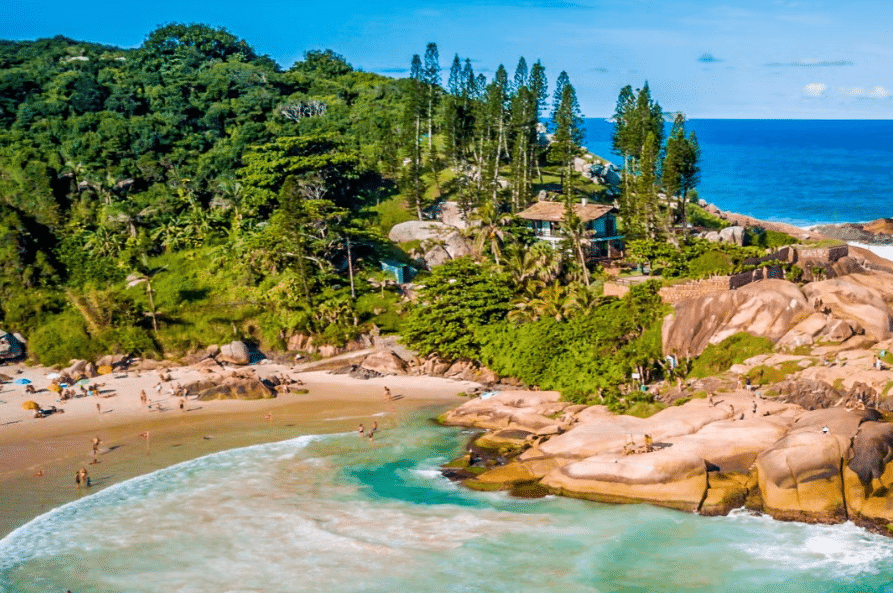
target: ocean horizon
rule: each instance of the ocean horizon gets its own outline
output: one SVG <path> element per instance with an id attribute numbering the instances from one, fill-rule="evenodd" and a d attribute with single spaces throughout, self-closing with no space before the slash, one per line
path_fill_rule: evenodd
<path id="1" fill-rule="evenodd" d="M 893 120 L 721 119 L 691 119 L 686 122 L 686 131 L 695 131 L 701 150 L 701 182 L 697 189 L 699 197 L 725 210 L 802 227 L 850 222 L 865 222 L 893 215 Z M 611 149 L 613 123 L 603 118 L 588 118 L 584 120 L 585 133 L 584 146 L 593 153 L 620 165 L 622 160 Z"/>

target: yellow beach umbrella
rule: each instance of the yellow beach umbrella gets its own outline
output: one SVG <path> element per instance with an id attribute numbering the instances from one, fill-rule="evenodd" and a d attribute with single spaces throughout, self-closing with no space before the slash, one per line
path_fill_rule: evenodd
<path id="1" fill-rule="evenodd" d="M 41 409 L 40 405 L 35 402 L 31 400 L 28 400 L 22 403 L 22 409 L 27 410 L 37 410 Z"/>
<path id="2" fill-rule="evenodd" d="M 61 393 L 62 389 L 60 385 L 56 383 L 52 383 L 46 388 L 50 391 L 57 393 Z"/>
<path id="3" fill-rule="evenodd" d="M 104 375 L 109 374 L 113 372 L 113 368 L 112 367 L 107 365 L 102 365 L 104 366 L 100 366 L 97 370 L 98 375 Z"/>

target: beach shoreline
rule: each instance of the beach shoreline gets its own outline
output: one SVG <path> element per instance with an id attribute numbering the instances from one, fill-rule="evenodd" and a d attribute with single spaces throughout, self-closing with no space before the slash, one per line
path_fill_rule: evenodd
<path id="1" fill-rule="evenodd" d="M 389 376 L 366 380 L 319 371 L 294 373 L 289 365 L 265 364 L 250 367 L 262 377 L 283 372 L 301 380 L 308 394 L 286 393 L 272 399 L 199 401 L 190 398 L 181 412 L 177 397 L 152 390 L 159 377 L 155 372 L 101 375 L 92 381 L 103 385 L 100 398 L 84 397 L 59 403 L 54 392 L 26 394 L 24 385 L 3 384 L 0 395 L 0 488 L 4 493 L 0 511 L 0 539 L 40 514 L 108 486 L 179 463 L 220 451 L 311 434 L 328 434 L 355 431 L 361 422 L 367 427 L 376 421 L 381 431 L 397 429 L 405 416 L 430 409 L 432 417 L 464 401 L 457 396 L 478 383 L 425 376 Z M 52 368 L 6 365 L 0 372 L 28 378 L 37 389 L 48 383 Z M 66 411 L 34 419 L 33 412 L 21 409 L 21 404 L 29 398 L 39 402 L 43 408 L 54 405 Z M 186 383 L 200 372 L 188 366 L 166 369 L 174 383 Z M 81 466 L 88 470 L 93 487 L 76 488 L 74 477 Z M 164 411 L 148 411 L 140 402 L 140 390 L 151 393 L 150 403 L 162 404 Z M 102 440 L 94 465 L 91 441 L 96 436 Z M 385 385 L 393 392 L 394 400 L 388 403 L 382 396 Z M 95 403 L 99 403 L 103 411 L 97 412 Z"/>

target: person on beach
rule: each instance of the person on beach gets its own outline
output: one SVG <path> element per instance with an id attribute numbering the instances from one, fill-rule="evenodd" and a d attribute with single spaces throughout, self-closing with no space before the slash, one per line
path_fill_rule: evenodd
<path id="1" fill-rule="evenodd" d="M 391 393 L 388 387 L 386 385 L 383 389 L 383 397 L 384 401 L 391 401 L 392 397 Z"/>
<path id="2" fill-rule="evenodd" d="M 92 451 L 93 459 L 91 464 L 97 464 L 97 457 L 99 449 L 99 446 L 102 442 L 100 438 L 97 436 L 91 440 L 92 446 Z"/>
<path id="3" fill-rule="evenodd" d="M 144 407 L 147 403 L 147 395 L 145 391 L 146 390 L 141 390 L 140 395 L 141 406 L 142 404 Z"/>
<path id="4" fill-rule="evenodd" d="M 363 424 L 359 424 L 358 428 L 357 429 L 358 434 L 360 437 L 364 436 L 365 432 L 365 429 Z"/>
<path id="5" fill-rule="evenodd" d="M 97 402 L 96 405 L 97 413 L 101 414 L 101 404 Z"/>
<path id="6" fill-rule="evenodd" d="M 182 397 L 180 397 L 179 402 L 179 408 L 181 411 L 185 411 L 185 402 L 186 400 Z"/>
<path id="7" fill-rule="evenodd" d="M 80 489 L 82 483 L 86 487 L 90 487 L 89 475 L 86 468 L 82 467 L 77 471 L 75 479 L 77 489 Z"/>

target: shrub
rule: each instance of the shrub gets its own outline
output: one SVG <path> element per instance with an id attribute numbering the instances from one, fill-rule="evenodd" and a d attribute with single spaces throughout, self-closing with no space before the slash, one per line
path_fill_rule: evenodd
<path id="1" fill-rule="evenodd" d="M 734 364 L 740 363 L 749 358 L 757 355 L 772 352 L 774 345 L 768 338 L 758 337 L 746 332 L 740 332 L 727 338 L 718 344 L 710 344 L 694 362 L 689 377 L 701 378 L 726 371 Z"/>

